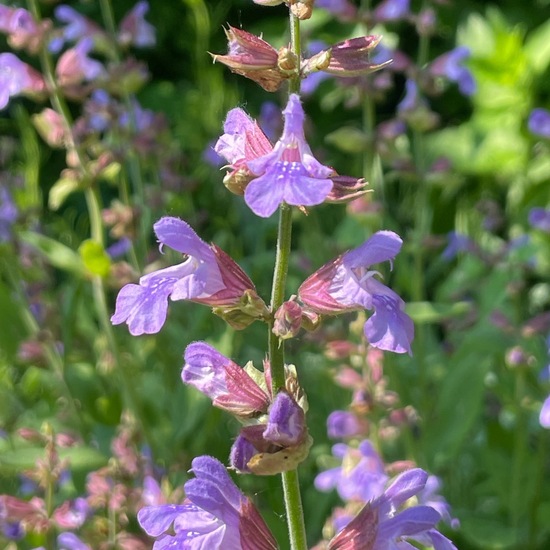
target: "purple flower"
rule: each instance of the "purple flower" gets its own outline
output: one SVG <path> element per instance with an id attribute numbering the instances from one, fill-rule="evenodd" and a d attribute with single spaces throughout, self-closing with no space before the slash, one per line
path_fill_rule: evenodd
<path id="1" fill-rule="evenodd" d="M 147 47 L 154 46 L 156 42 L 155 28 L 143 18 L 149 10 L 149 5 L 147 1 L 140 1 L 126 14 L 120 24 L 118 36 L 119 42 L 124 45 L 133 45 L 137 47 Z"/>
<path id="2" fill-rule="evenodd" d="M 254 120 L 249 117 L 245 111 L 238 107 L 229 111 L 224 122 L 224 133 L 216 142 L 214 150 L 219 156 L 225 158 L 230 169 L 224 179 L 224 183 L 228 189 L 236 194 L 243 195 L 246 187 L 254 176 L 247 166 L 247 162 L 270 153 L 273 148 L 267 137 Z"/>
<path id="3" fill-rule="evenodd" d="M 420 96 L 418 86 L 416 82 L 411 79 L 407 79 L 405 83 L 405 95 L 401 101 L 397 106 L 397 110 L 399 113 L 413 111 L 421 106 L 425 106 L 425 100 Z"/>
<path id="4" fill-rule="evenodd" d="M 2 53 L 0 56 L 0 110 L 6 107 L 9 101 L 10 97 L 22 94 L 38 94 L 46 90 L 46 85 L 43 78 L 38 72 L 11 53 Z"/>
<path id="5" fill-rule="evenodd" d="M 332 439 L 351 437 L 359 435 L 364 432 L 364 426 L 360 421 L 356 415 L 348 411 L 342 411 L 338 410 L 331 413 L 327 419 L 327 430 L 328 436 Z"/>
<path id="6" fill-rule="evenodd" d="M 230 457 L 231 465 L 240 472 L 261 475 L 272 475 L 293 469 L 307 457 L 312 440 L 307 431 L 304 411 L 292 396 L 285 391 L 281 391 L 275 397 L 269 409 L 268 415 L 258 419 L 256 424 L 249 424 L 242 428 L 238 437 L 232 447 Z"/>
<path id="7" fill-rule="evenodd" d="M 153 272 L 141 277 L 139 284 L 127 284 L 120 290 L 116 302 L 116 310 L 110 321 L 114 324 L 127 322 L 131 335 L 152 334 L 158 332 L 166 320 L 169 296 L 172 300 L 191 300 L 215 307 L 240 310 L 241 305 L 250 315 L 246 320 L 241 317 L 233 319 L 235 328 L 242 328 L 254 320 L 254 316 L 250 317 L 256 307 L 257 317 L 263 315 L 265 306 L 255 292 L 254 285 L 234 261 L 220 249 L 214 245 L 210 246 L 200 239 L 187 223 L 176 218 L 164 217 L 154 225 L 154 230 L 161 245 L 166 245 L 188 257 L 183 263 Z"/>
<path id="8" fill-rule="evenodd" d="M 158 539 L 153 546 L 153 550 L 184 548 L 191 550 L 222 548 L 237 550 L 275 550 L 277 546 L 276 542 L 264 521 L 248 498 L 237 488 L 220 462 L 210 456 L 203 456 L 193 459 L 192 470 L 196 477 L 186 482 L 184 488 L 187 498 L 182 505 L 169 504 L 143 507 L 138 513 L 138 521 L 147 534 Z M 165 533 L 173 526 L 173 535 Z"/>
<path id="9" fill-rule="evenodd" d="M 335 457 L 342 459 L 342 466 L 331 469 L 321 473 L 315 478 L 314 485 L 320 491 L 327 492 L 335 488 L 342 499 L 367 502 L 381 495 L 388 480 L 382 460 L 372 445 L 369 440 L 363 440 L 357 449 L 342 443 L 333 446 L 332 451 Z"/>
<path id="10" fill-rule="evenodd" d="M 303 303 L 319 314 L 337 314 L 343 311 L 351 311 L 359 309 L 374 310 L 374 314 L 365 322 L 364 335 L 371 345 L 377 348 L 398 353 L 411 353 L 411 342 L 414 336 L 414 326 L 412 320 L 404 311 L 404 302 L 396 293 L 376 279 L 377 271 L 369 269 L 371 265 L 393 259 L 401 249 L 402 241 L 398 235 L 390 231 L 379 231 L 372 236 L 361 246 L 345 253 L 323 266 L 307 279 L 299 288 L 298 295 Z"/>
<path id="11" fill-rule="evenodd" d="M 425 487 L 428 477 L 427 473 L 417 468 L 401 473 L 380 496 L 367 503 L 362 509 L 328 544 L 328 550 L 353 550 L 366 547 L 370 550 L 389 550 L 395 548 L 413 548 L 406 540 L 433 547 L 437 550 L 456 550 L 454 544 L 435 529 L 442 516 L 431 506 L 411 506 L 403 509 L 403 505 L 412 497 L 419 494 Z"/>
<path id="12" fill-rule="evenodd" d="M 182 379 L 184 383 L 192 385 L 212 400 L 213 405 L 241 417 L 251 417 L 266 412 L 269 404 L 269 396 L 245 370 L 204 342 L 195 342 L 187 346 L 185 353 L 185 364 L 182 371 Z"/>
<path id="13" fill-rule="evenodd" d="M 448 235 L 448 242 L 447 246 L 442 253 L 441 256 L 445 261 L 452 261 L 460 252 L 471 251 L 476 248 L 472 240 L 468 237 L 455 231 L 451 231 Z"/>
<path id="14" fill-rule="evenodd" d="M 15 49 L 21 49 L 26 48 L 29 52 L 33 54 L 37 53 L 42 43 L 45 33 L 48 29 L 48 23 L 44 22 L 38 24 L 31 13 L 27 10 L 22 8 L 13 8 L 5 6 L 0 6 L 0 32 L 5 33 L 8 38 L 8 42 L 11 47 Z"/>
<path id="15" fill-rule="evenodd" d="M 374 10 L 374 19 L 379 22 L 396 21 L 407 18 L 410 14 L 410 0 L 383 0 Z"/>
<path id="16" fill-rule="evenodd" d="M 351 3 L 347 0 L 316 0 L 315 4 L 315 8 L 322 8 L 332 13 L 345 19 L 350 19 L 354 17 L 358 9 Z"/>
<path id="17" fill-rule="evenodd" d="M 11 229 L 18 216 L 18 211 L 9 191 L 4 185 L 0 185 L 0 242 L 8 242 L 11 238 Z"/>
<path id="18" fill-rule="evenodd" d="M 473 75 L 469 69 L 462 64 L 471 56 L 470 48 L 464 46 L 459 46 L 440 56 L 433 61 L 430 67 L 430 71 L 433 75 L 446 77 L 449 80 L 457 83 L 460 91 L 464 95 L 471 96 L 476 92 L 477 86 Z"/>
<path id="19" fill-rule="evenodd" d="M 545 400 L 541 408 L 539 415 L 539 423 L 543 428 L 550 429 L 550 394 Z"/>
<path id="20" fill-rule="evenodd" d="M 104 31 L 94 22 L 81 14 L 68 5 L 60 5 L 54 9 L 55 17 L 65 25 L 62 30 L 62 40 L 55 41 L 53 51 L 59 51 L 64 41 L 76 42 L 86 37 L 90 37 L 94 39 L 97 37 L 105 37 Z M 50 50 L 52 49 L 50 44 Z"/>
<path id="21" fill-rule="evenodd" d="M 535 207 L 530 210 L 528 219 L 531 226 L 542 231 L 550 233 L 550 209 L 546 209 L 541 207 Z"/>
<path id="22" fill-rule="evenodd" d="M 548 110 L 541 108 L 537 108 L 532 110 L 529 116 L 528 123 L 528 128 L 531 133 L 538 137 L 550 138 L 550 113 Z"/>
<path id="23" fill-rule="evenodd" d="M 81 541 L 79 537 L 73 533 L 67 532 L 60 534 L 57 538 L 58 550 L 91 550 L 90 546 Z"/>
<path id="24" fill-rule="evenodd" d="M 61 86 L 75 85 L 80 84 L 85 81 L 91 81 L 104 76 L 106 72 L 102 64 L 98 61 L 87 56 L 93 48 L 93 42 L 92 38 L 83 38 L 74 47 L 67 50 L 62 54 L 57 63 L 56 68 L 56 75 Z"/>
<path id="25" fill-rule="evenodd" d="M 450 507 L 444 497 L 439 494 L 441 487 L 441 481 L 436 475 L 429 475 L 424 488 L 417 496 L 418 503 L 432 507 L 440 514 L 442 521 L 448 524 L 455 529 L 459 527 L 460 523 L 458 519 L 451 516 Z"/>
<path id="26" fill-rule="evenodd" d="M 313 156 L 311 150 L 305 140 L 303 127 L 305 115 L 298 95 L 292 94 L 284 111 L 285 122 L 282 136 L 271 152 L 261 157 L 247 162 L 248 169 L 257 176 L 245 188 L 245 201 L 255 214 L 261 217 L 270 217 L 283 202 L 297 206 L 310 206 L 322 203 L 333 188 L 333 182 L 329 177 L 335 173 L 332 169 L 319 163 Z"/>

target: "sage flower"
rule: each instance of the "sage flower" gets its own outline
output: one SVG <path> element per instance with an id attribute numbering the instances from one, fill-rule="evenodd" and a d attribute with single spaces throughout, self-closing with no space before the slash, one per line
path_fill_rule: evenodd
<path id="1" fill-rule="evenodd" d="M 111 319 L 112 324 L 128 323 L 131 335 L 152 334 L 157 332 L 162 328 L 167 316 L 168 300 L 190 300 L 213 307 L 215 313 L 226 318 L 229 323 L 236 328 L 242 328 L 264 313 L 265 305 L 257 295 L 253 283 L 233 260 L 224 252 L 214 245 L 209 245 L 200 239 L 187 223 L 177 218 L 164 217 L 153 226 L 161 246 L 166 245 L 187 256 L 185 261 L 177 265 L 155 271 L 141 277 L 138 284 L 127 284 L 120 291 L 117 298 L 115 312 Z"/>
<path id="2" fill-rule="evenodd" d="M 247 162 L 248 169 L 256 176 L 247 186 L 244 193 L 245 201 L 254 213 L 261 217 L 270 217 L 283 202 L 297 206 L 312 206 L 322 203 L 334 187 L 330 176 L 335 174 L 333 169 L 323 165 L 313 157 L 311 150 L 305 139 L 304 128 L 305 115 L 298 94 L 292 94 L 283 113 L 285 120 L 283 134 L 271 152 Z"/>
<path id="3" fill-rule="evenodd" d="M 252 503 L 235 485 L 222 464 L 217 460 L 208 456 L 199 456 L 192 461 L 192 468 L 195 478 L 186 482 L 184 488 L 187 498 L 182 505 L 166 504 L 144 507 L 138 513 L 138 521 L 147 534 L 157 539 L 153 546 L 153 550 L 172 548 L 185 548 L 191 550 L 223 548 L 235 550 L 276 550 L 277 544 L 269 529 Z M 172 526 L 174 534 L 166 534 Z"/>
<path id="4" fill-rule="evenodd" d="M 411 345 L 414 335 L 414 324 L 404 310 L 404 301 L 392 290 L 375 278 L 379 273 L 369 268 L 374 264 L 393 260 L 401 248 L 402 240 L 398 235 L 390 231 L 379 231 L 369 238 L 363 245 L 345 253 L 323 266 L 312 275 L 299 287 L 298 294 L 300 300 L 314 311 L 321 314 L 333 314 L 360 309 L 375 310 L 364 326 L 364 333 L 367 340 L 371 345 L 377 348 L 398 353 L 411 353 Z"/>

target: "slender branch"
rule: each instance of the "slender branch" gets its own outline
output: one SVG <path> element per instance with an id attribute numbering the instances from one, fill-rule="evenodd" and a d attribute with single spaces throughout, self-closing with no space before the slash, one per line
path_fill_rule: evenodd
<path id="1" fill-rule="evenodd" d="M 279 219 L 276 257 L 271 299 L 271 310 L 274 314 L 284 301 L 291 245 L 292 219 L 292 211 L 290 206 L 283 203 L 279 210 Z M 307 544 L 303 511 L 297 469 L 282 473 L 282 481 L 291 550 L 307 550 Z M 269 350 L 273 395 L 285 387 L 284 358 L 284 342 L 279 340 L 272 332 L 273 326 L 273 320 L 269 325 Z M 290 26 L 291 48 L 298 60 L 298 68 L 300 63 L 300 22 L 290 11 Z M 300 77 L 298 73 L 290 80 L 289 93 L 299 93 L 300 87 Z"/>

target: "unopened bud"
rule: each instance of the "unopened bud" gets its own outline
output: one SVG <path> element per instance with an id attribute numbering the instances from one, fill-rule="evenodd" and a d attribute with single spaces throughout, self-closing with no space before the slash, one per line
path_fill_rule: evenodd
<path id="1" fill-rule="evenodd" d="M 295 74 L 298 68 L 298 58 L 294 52 L 288 47 L 284 47 L 279 50 L 278 55 L 277 66 L 280 71 L 285 74 Z"/>
<path id="2" fill-rule="evenodd" d="M 302 319 L 302 309 L 297 302 L 290 300 L 282 304 L 282 305 L 274 315 L 275 320 L 273 328 L 273 332 L 281 340 L 292 338 L 298 334 L 301 327 Z"/>
<path id="3" fill-rule="evenodd" d="M 290 0 L 289 4 L 291 12 L 295 16 L 300 20 L 306 20 L 310 18 L 312 14 L 314 2 L 316 0 Z"/>

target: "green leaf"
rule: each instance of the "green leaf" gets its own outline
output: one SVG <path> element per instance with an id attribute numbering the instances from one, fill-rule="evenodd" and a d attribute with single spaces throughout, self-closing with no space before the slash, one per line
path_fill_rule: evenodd
<path id="1" fill-rule="evenodd" d="M 19 235 L 23 241 L 36 249 L 43 254 L 51 265 L 59 269 L 81 276 L 85 275 L 85 267 L 81 259 L 77 253 L 68 247 L 55 240 L 40 234 L 32 232 L 23 232 Z"/>
<path id="2" fill-rule="evenodd" d="M 368 136 L 358 128 L 350 127 L 342 127 L 329 134 L 325 137 L 326 142 L 334 146 L 340 150 L 347 153 L 358 153 L 364 151 L 368 144 Z"/>
<path id="3" fill-rule="evenodd" d="M 60 208 L 68 196 L 79 188 L 79 182 L 74 179 L 66 177 L 62 177 L 51 187 L 48 197 L 48 207 L 54 211 Z"/>
<path id="4" fill-rule="evenodd" d="M 536 73 L 543 73 L 547 68 L 550 62 L 550 20 L 548 20 L 532 32 L 528 37 L 525 44 L 524 51 L 526 56 L 529 61 L 532 68 Z"/>
<path id="5" fill-rule="evenodd" d="M 89 238 L 81 244 L 79 248 L 79 253 L 82 260 L 87 271 L 94 275 L 104 277 L 108 275 L 111 265 L 111 261 L 102 244 Z"/>
<path id="6" fill-rule="evenodd" d="M 468 302 L 459 302 L 454 304 L 450 304 L 423 302 L 413 302 L 407 304 L 406 311 L 416 324 L 436 323 L 449 318 L 459 316 L 471 311 L 472 305 Z"/>

